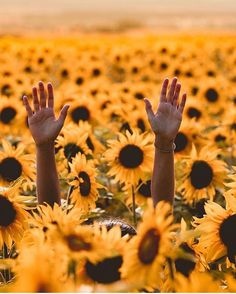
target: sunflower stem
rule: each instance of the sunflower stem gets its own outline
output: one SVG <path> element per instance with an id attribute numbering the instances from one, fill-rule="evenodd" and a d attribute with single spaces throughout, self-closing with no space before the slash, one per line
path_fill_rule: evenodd
<path id="1" fill-rule="evenodd" d="M 137 224 L 136 214 L 136 212 L 135 208 L 136 210 L 135 195 L 134 187 L 133 184 L 131 188 L 132 190 L 132 205 L 133 217 L 133 221 L 135 228 Z"/>

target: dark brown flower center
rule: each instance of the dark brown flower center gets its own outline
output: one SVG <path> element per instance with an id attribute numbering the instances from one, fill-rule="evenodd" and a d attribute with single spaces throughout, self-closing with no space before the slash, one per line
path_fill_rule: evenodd
<path id="1" fill-rule="evenodd" d="M 186 148 L 188 144 L 188 140 L 187 136 L 183 133 L 182 132 L 178 132 L 178 133 L 175 139 L 175 146 L 176 144 L 175 152 L 180 152 L 182 151 Z"/>
<path id="2" fill-rule="evenodd" d="M 141 241 L 138 248 L 138 256 L 141 262 L 145 264 L 149 264 L 153 262 L 158 253 L 160 240 L 160 235 L 157 229 L 150 229 L 150 230 L 146 232 Z"/>
<path id="3" fill-rule="evenodd" d="M 22 173 L 22 166 L 20 162 L 16 159 L 13 157 L 8 157 L 4 159 L 3 159 L 0 164 L 0 176 L 5 180 L 9 182 L 13 181 L 20 177 Z"/>
<path id="4" fill-rule="evenodd" d="M 10 96 L 13 94 L 13 90 L 11 86 L 11 85 L 8 84 L 4 84 L 0 89 L 1 89 L 1 94 L 9 97 Z"/>
<path id="5" fill-rule="evenodd" d="M 219 96 L 218 92 L 214 89 L 213 88 L 209 88 L 206 92 L 205 95 L 206 99 L 210 102 L 213 103 L 217 101 L 219 97 Z"/>
<path id="6" fill-rule="evenodd" d="M 83 77 L 78 77 L 76 80 L 76 84 L 78 85 L 82 85 L 84 82 L 84 81 Z"/>
<path id="7" fill-rule="evenodd" d="M 188 277 L 190 274 L 194 269 L 196 265 L 197 264 L 193 261 L 189 259 L 183 258 L 177 258 L 175 261 L 175 266 L 177 271 L 181 273 L 185 276 Z M 182 249 L 187 253 L 189 253 L 195 256 L 195 252 L 186 244 L 188 243 L 184 243 L 179 247 Z"/>
<path id="8" fill-rule="evenodd" d="M 84 154 L 84 152 L 80 147 L 73 143 L 68 143 L 64 148 L 64 154 L 68 161 L 71 162 L 72 160 L 76 155 L 76 154 L 80 152 L 82 154 Z"/>
<path id="9" fill-rule="evenodd" d="M 140 92 L 136 92 L 134 95 L 134 96 L 136 99 L 141 100 L 145 98 L 144 94 Z"/>
<path id="10" fill-rule="evenodd" d="M 7 124 L 13 120 L 16 115 L 16 113 L 17 113 L 15 109 L 11 107 L 7 107 L 3 108 L 0 114 L 0 119 L 3 124 Z"/>
<path id="11" fill-rule="evenodd" d="M 209 186 L 213 179 L 213 171 L 211 167 L 207 162 L 200 160 L 198 161 L 196 161 L 193 163 L 190 175 L 191 184 L 193 185 L 195 189 L 201 189 L 206 187 Z"/>
<path id="12" fill-rule="evenodd" d="M 236 237 L 235 233 L 236 221 L 236 214 L 230 216 L 223 221 L 220 226 L 219 233 L 220 238 L 223 243 L 227 248 L 227 250 L 228 256 L 231 262 L 235 263 L 236 251 Z"/>
<path id="13" fill-rule="evenodd" d="M 139 185 L 141 184 L 141 186 L 139 187 L 138 192 L 143 196 L 147 198 L 151 197 L 151 180 L 148 180 L 145 184 L 144 182 L 142 185 L 140 180 Z"/>
<path id="14" fill-rule="evenodd" d="M 201 111 L 200 112 L 197 108 L 191 107 L 189 107 L 187 113 L 188 117 L 190 118 L 194 118 L 198 119 L 200 118 L 202 114 Z"/>
<path id="15" fill-rule="evenodd" d="M 71 234 L 65 237 L 65 238 L 69 248 L 71 249 L 69 250 L 75 251 L 90 250 L 91 248 L 91 244 L 85 241 L 82 237 L 75 234 Z"/>
<path id="16" fill-rule="evenodd" d="M 88 174 L 85 172 L 83 171 L 79 173 L 78 177 L 81 178 L 82 178 L 83 181 L 84 182 L 79 184 L 80 188 L 80 192 L 82 196 L 86 196 L 85 197 L 89 195 L 91 190 L 91 183 L 90 178 Z"/>
<path id="17" fill-rule="evenodd" d="M 120 272 L 119 270 L 121 266 L 123 261 L 122 256 L 115 256 L 117 257 L 107 258 L 102 261 L 97 263 L 98 264 L 94 264 L 89 261 L 87 261 L 85 267 L 87 275 L 94 281 L 99 283 L 108 284 L 115 282 L 119 280 L 120 280 Z"/>
<path id="18" fill-rule="evenodd" d="M 226 140 L 226 137 L 224 135 L 218 134 L 215 138 L 215 142 L 222 142 Z"/>
<path id="19" fill-rule="evenodd" d="M 194 97 L 195 96 L 196 96 L 199 91 L 199 88 L 195 86 L 191 89 L 191 92 Z"/>
<path id="20" fill-rule="evenodd" d="M 230 126 L 230 129 L 236 131 L 236 123 L 232 123 Z"/>
<path id="21" fill-rule="evenodd" d="M 9 226 L 10 225 L 14 222 L 17 213 L 14 207 L 12 202 L 7 199 L 7 198 L 2 195 L 0 195 L 0 226 L 5 227 Z"/>
<path id="22" fill-rule="evenodd" d="M 89 121 L 90 117 L 90 113 L 88 109 L 84 106 L 80 106 L 76 108 L 71 112 L 71 114 L 72 120 L 76 123 L 78 123 L 80 120 L 85 121 Z"/>
<path id="23" fill-rule="evenodd" d="M 119 162 L 126 168 L 136 168 L 140 165 L 142 164 L 144 157 L 143 151 L 137 146 L 132 144 L 128 144 L 122 148 L 119 154 Z"/>
<path id="24" fill-rule="evenodd" d="M 92 76 L 97 77 L 97 76 L 101 75 L 101 70 L 98 68 L 94 68 L 92 72 Z"/>

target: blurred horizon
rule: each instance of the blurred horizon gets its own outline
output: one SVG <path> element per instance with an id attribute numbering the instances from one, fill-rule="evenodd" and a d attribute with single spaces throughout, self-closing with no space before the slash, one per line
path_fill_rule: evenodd
<path id="1" fill-rule="evenodd" d="M 163 1 L 155 0 L 121 0 L 117 1 L 107 0 L 43 0 L 39 1 L 31 0 L 0 0 L 0 34 L 11 33 L 42 31 L 54 32 L 67 31 L 92 31 L 96 30 L 105 31 L 120 31 L 128 29 L 142 28 L 180 30 L 202 30 L 206 29 L 215 30 L 224 30 L 235 31 L 236 27 L 236 0 L 200 0 L 196 1 L 178 0 L 167 0 Z"/>

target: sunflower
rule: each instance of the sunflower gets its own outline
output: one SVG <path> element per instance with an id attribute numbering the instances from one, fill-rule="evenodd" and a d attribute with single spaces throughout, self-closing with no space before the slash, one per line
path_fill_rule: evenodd
<path id="1" fill-rule="evenodd" d="M 59 166 L 58 168 L 62 175 L 62 176 L 66 177 L 68 173 L 69 169 L 69 163 L 71 163 L 75 156 L 79 153 L 84 154 L 88 156 L 92 154 L 92 152 L 89 148 L 86 143 L 86 141 L 88 138 L 88 133 L 81 134 L 80 130 L 78 128 L 71 124 L 69 124 L 69 125 L 65 127 L 62 134 L 57 138 L 55 146 L 57 153 L 57 157 L 59 162 Z"/>
<path id="2" fill-rule="evenodd" d="M 77 208 L 81 209 L 81 213 L 87 213 L 96 206 L 95 203 L 99 195 L 98 189 L 104 187 L 96 182 L 97 173 L 95 169 L 94 165 L 92 161 L 87 161 L 85 156 L 82 154 L 77 154 L 72 163 L 69 163 L 70 168 L 71 172 L 68 174 L 69 184 L 72 188 L 72 192 L 70 196 L 71 201 Z"/>
<path id="3" fill-rule="evenodd" d="M 208 199 L 213 200 L 217 188 L 223 187 L 223 182 L 227 171 L 225 162 L 217 159 L 217 155 L 219 154 L 219 150 L 208 146 L 203 147 L 198 153 L 196 149 L 193 144 L 190 156 L 186 156 L 183 160 L 183 169 L 179 175 L 178 190 L 183 196 L 184 200 L 191 205 L 193 202 L 197 202 L 202 199 Z"/>
<path id="4" fill-rule="evenodd" d="M 219 279 L 217 280 L 209 273 L 207 272 L 203 273 L 197 272 L 193 272 L 187 280 L 185 276 L 179 276 L 178 279 L 175 290 L 176 292 L 187 293 L 191 292 L 196 293 L 203 292 L 205 293 L 214 292 L 220 293 L 224 291 L 222 291 L 221 282 Z"/>
<path id="5" fill-rule="evenodd" d="M 188 120 L 195 119 L 196 121 L 205 123 L 207 119 L 206 115 L 203 108 L 202 107 L 198 100 L 199 99 L 191 98 L 187 100 L 185 108 L 184 115 L 187 119 Z M 183 120 L 185 120 L 184 118 Z"/>
<path id="6" fill-rule="evenodd" d="M 165 258 L 169 255 L 171 248 L 171 243 L 172 237 L 171 232 L 179 226 L 173 224 L 173 217 L 171 213 L 171 206 L 167 203 L 162 201 L 157 204 L 155 210 L 150 201 L 149 208 L 144 212 L 143 221 L 138 228 L 138 234 L 131 239 L 128 244 L 124 254 L 124 261 L 121 269 L 122 277 L 132 282 L 137 279 L 133 272 L 139 273 L 138 280 L 142 286 L 158 287 L 160 281 L 162 268 L 165 262 Z"/>
<path id="7" fill-rule="evenodd" d="M 175 139 L 175 143 L 176 147 L 175 150 L 175 154 L 178 159 L 179 155 L 187 155 L 190 151 L 192 147 L 192 144 L 194 144 L 198 147 L 199 147 L 203 146 L 206 142 L 206 138 L 204 136 L 202 131 L 203 127 L 200 123 L 196 122 L 195 119 L 190 119 L 192 120 L 185 121 L 182 123 L 180 129 L 177 134 Z"/>
<path id="8" fill-rule="evenodd" d="M 125 135 L 119 133 L 117 140 L 112 140 L 108 141 L 109 149 L 105 152 L 104 157 L 110 167 L 111 167 L 108 173 L 109 176 L 114 176 L 115 183 L 116 182 L 124 183 L 128 185 L 136 185 L 140 179 L 144 178 L 146 173 L 150 172 L 152 166 L 153 152 L 153 148 L 151 144 L 150 145 L 151 140 L 150 135 L 146 134 L 139 134 L 135 129 L 131 135 L 127 130 Z"/>
<path id="9" fill-rule="evenodd" d="M 27 247 L 22 250 L 17 258 L 15 267 L 13 269 L 15 274 L 15 278 L 9 290 L 12 292 L 29 292 L 38 293 L 65 292 L 72 291 L 72 288 L 70 288 L 70 284 L 66 278 L 64 264 L 62 264 L 60 254 L 44 243 L 43 245 L 34 247 Z"/>
<path id="10" fill-rule="evenodd" d="M 199 241 L 195 248 L 205 256 L 207 262 L 212 262 L 226 256 L 231 263 L 235 264 L 236 258 L 236 240 L 235 236 L 234 231 L 236 220 L 236 200 L 234 196 L 230 195 L 225 195 L 226 205 L 225 209 L 218 204 L 214 202 L 208 201 L 205 205 L 205 210 L 206 214 L 202 218 L 198 218 L 194 217 L 193 225 L 196 227 L 195 229 L 200 235 Z"/>
<path id="11" fill-rule="evenodd" d="M 86 133 L 88 134 L 86 141 L 86 143 L 88 147 L 92 152 L 94 155 L 99 154 L 105 149 L 104 147 L 99 141 L 96 137 L 94 133 L 96 132 L 92 130 L 92 126 L 86 121 L 80 121 L 77 127 L 78 128 L 78 136 L 81 136 Z M 82 134 L 79 135 L 79 132 L 80 133 Z"/>
<path id="12" fill-rule="evenodd" d="M 68 211 L 69 210 L 63 210 L 56 202 L 52 208 L 49 204 L 45 203 L 45 204 L 37 206 L 36 211 L 32 213 L 33 217 L 30 222 L 32 228 L 33 227 L 38 228 L 44 231 L 48 230 L 51 227 L 55 225 L 61 230 L 66 227 L 75 227 L 79 225 L 83 221 L 81 217 L 81 214 L 79 209 L 74 208 Z"/>
<path id="13" fill-rule="evenodd" d="M 69 112 L 69 119 L 76 124 L 78 124 L 80 120 L 84 121 L 88 121 L 89 123 L 93 124 L 96 122 L 96 118 L 100 116 L 96 110 L 96 117 L 93 109 L 97 109 L 96 101 L 93 98 L 84 96 L 78 98 L 76 94 L 75 97 L 71 104 Z"/>
<path id="14" fill-rule="evenodd" d="M 96 222 L 93 228 L 94 236 L 94 242 L 99 243 L 100 248 L 102 248 L 102 251 L 97 261 L 93 261 L 89 256 L 85 259 L 83 265 L 79 267 L 77 272 L 79 284 L 82 285 L 87 285 L 91 286 L 96 289 L 105 289 L 105 292 L 114 290 L 120 287 L 124 287 L 120 271 L 123 261 L 123 254 L 127 244 L 128 236 L 120 237 L 122 236 L 120 226 L 115 226 L 109 229 L 105 225 L 101 226 L 98 224 Z"/>
<path id="15" fill-rule="evenodd" d="M 34 156 L 30 154 L 25 154 L 25 146 L 20 143 L 16 148 L 7 141 L 3 139 L 1 143 L 2 145 L 2 151 L 0 151 L 0 185 L 8 185 L 16 180 L 20 178 L 24 180 L 22 183 L 22 188 L 25 192 L 28 188 L 32 190 L 34 183 L 35 175 L 34 160 Z"/>
<path id="16" fill-rule="evenodd" d="M 19 134 L 19 133 L 21 129 L 19 125 L 19 124 L 23 123 L 21 118 L 23 114 L 23 108 L 21 104 L 18 99 L 14 98 L 1 98 L 0 115 L 0 122 L 1 134 L 10 134 L 8 133 L 15 134 Z"/>
<path id="17" fill-rule="evenodd" d="M 143 180 L 139 180 L 138 184 L 136 185 L 134 190 L 135 196 L 135 200 L 137 204 L 137 205 L 142 206 L 146 204 L 151 198 L 151 179 L 149 174 L 147 177 L 147 179 Z M 128 185 L 129 186 L 124 186 L 125 200 L 125 202 L 129 207 L 132 203 L 132 190 L 130 186 Z"/>
<path id="18" fill-rule="evenodd" d="M 226 181 L 225 186 L 229 188 L 229 190 L 225 193 L 232 195 L 236 195 L 236 166 L 232 166 L 231 169 L 232 167 L 232 174 L 228 174 L 227 177 L 230 181 L 231 182 L 227 182 Z"/>
<path id="19" fill-rule="evenodd" d="M 30 198 L 27 196 L 19 196 L 19 190 L 21 183 L 19 182 L 13 186 L 0 192 L 0 248 L 5 243 L 8 248 L 12 248 L 11 247 L 14 241 L 18 245 L 23 235 L 24 231 L 28 225 L 27 221 L 29 220 L 30 214 L 26 210 L 27 208 L 24 202 Z"/>

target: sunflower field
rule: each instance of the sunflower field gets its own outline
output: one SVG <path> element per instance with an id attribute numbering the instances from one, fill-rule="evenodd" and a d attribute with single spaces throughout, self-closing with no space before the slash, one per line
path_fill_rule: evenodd
<path id="1" fill-rule="evenodd" d="M 227 35 L 203 36 L 178 35 L 148 36 L 96 35 L 66 38 L 0 37 L 0 239 L 0 292 L 236 292 L 236 65 L 235 36 Z M 154 137 L 148 122 L 143 99 L 147 96 L 156 108 L 158 102 L 161 85 L 164 78 L 177 76 L 188 96 L 181 126 L 175 141 L 175 197 L 173 210 L 168 203 L 160 202 L 153 208 L 151 197 L 151 181 L 154 153 Z M 31 89 L 38 81 L 51 82 L 55 90 L 55 108 L 57 115 L 66 102 L 70 106 L 65 124 L 55 143 L 55 154 L 60 183 L 62 201 L 61 205 L 38 205 L 36 194 L 36 149 L 28 127 L 27 115 L 21 98 L 26 95 L 31 99 Z M 126 234 L 119 225 L 121 220 L 131 225 L 131 233 Z"/>

